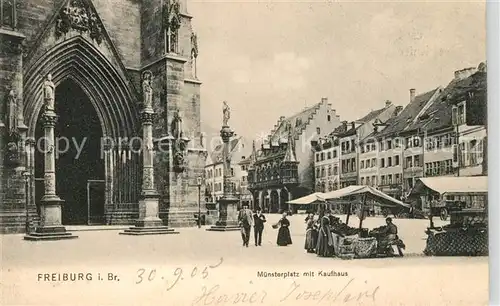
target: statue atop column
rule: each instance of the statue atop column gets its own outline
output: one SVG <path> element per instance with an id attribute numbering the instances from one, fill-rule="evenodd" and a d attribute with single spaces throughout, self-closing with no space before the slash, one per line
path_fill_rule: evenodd
<path id="1" fill-rule="evenodd" d="M 223 104 L 223 126 L 228 126 L 228 122 L 230 118 L 230 108 L 226 101 L 224 101 Z"/>
<path id="2" fill-rule="evenodd" d="M 152 107 L 152 98 L 153 94 L 152 81 L 152 73 L 149 71 L 144 71 L 142 75 L 142 83 L 143 101 L 143 105 L 144 109 L 151 109 Z"/>
<path id="3" fill-rule="evenodd" d="M 55 91 L 55 86 L 53 82 L 52 81 L 52 76 L 49 72 L 46 77 L 43 87 L 44 99 L 45 110 L 48 111 L 53 111 L 54 109 L 54 103 L 55 95 L 54 97 Z"/>

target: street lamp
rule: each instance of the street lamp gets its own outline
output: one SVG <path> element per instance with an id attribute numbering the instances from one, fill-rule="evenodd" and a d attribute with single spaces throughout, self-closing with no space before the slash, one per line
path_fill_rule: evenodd
<path id="1" fill-rule="evenodd" d="M 29 211 L 28 207 L 29 193 L 29 186 L 30 172 L 28 171 L 24 171 L 22 174 L 25 179 L 25 224 L 25 228 L 26 234 L 29 234 L 30 230 L 29 219 Z"/>
<path id="2" fill-rule="evenodd" d="M 198 228 L 201 228 L 201 193 L 202 177 L 198 177 L 197 179 L 198 193 Z"/>

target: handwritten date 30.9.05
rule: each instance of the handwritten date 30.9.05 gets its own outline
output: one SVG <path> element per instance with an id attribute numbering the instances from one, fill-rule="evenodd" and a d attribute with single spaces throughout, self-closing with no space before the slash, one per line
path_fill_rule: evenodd
<path id="1" fill-rule="evenodd" d="M 196 266 L 186 271 L 179 267 L 173 271 L 173 275 L 175 279 L 172 281 L 168 281 L 167 278 L 171 278 L 167 275 L 163 275 L 155 269 L 147 269 L 141 268 L 137 270 L 137 278 L 135 283 L 138 284 L 156 281 L 159 280 L 165 282 L 167 286 L 166 290 L 169 291 L 173 289 L 178 283 L 186 278 L 191 279 L 198 277 L 198 278 L 205 279 L 209 276 L 209 271 L 210 271 L 220 266 L 223 262 L 223 258 L 220 258 L 219 262 L 214 265 L 209 265 L 201 268 Z"/>

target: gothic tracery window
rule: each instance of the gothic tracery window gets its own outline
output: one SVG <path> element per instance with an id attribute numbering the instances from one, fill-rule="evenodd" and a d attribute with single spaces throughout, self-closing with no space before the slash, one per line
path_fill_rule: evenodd
<path id="1" fill-rule="evenodd" d="M 16 0 L 0 0 L 0 26 L 2 27 L 6 27 L 15 28 L 16 26 Z"/>

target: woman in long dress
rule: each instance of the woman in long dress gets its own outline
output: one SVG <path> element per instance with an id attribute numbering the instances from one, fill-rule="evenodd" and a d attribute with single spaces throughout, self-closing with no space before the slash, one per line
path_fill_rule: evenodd
<path id="1" fill-rule="evenodd" d="M 321 217 L 319 233 L 318 234 L 318 238 L 316 250 L 316 254 L 321 257 L 332 257 L 334 253 L 334 244 L 332 232 L 330 224 L 329 213 L 327 211 L 327 214 Z"/>
<path id="2" fill-rule="evenodd" d="M 308 253 L 314 253 L 316 248 L 318 235 L 318 226 L 313 213 L 310 213 L 306 219 L 307 226 L 306 229 L 305 250 L 306 249 Z"/>
<path id="3" fill-rule="evenodd" d="M 278 222 L 279 229 L 277 239 L 277 245 L 280 246 L 286 246 L 292 244 L 292 242 L 289 228 L 290 224 L 289 220 L 287 218 L 287 213 L 285 212 L 282 217 Z"/>

